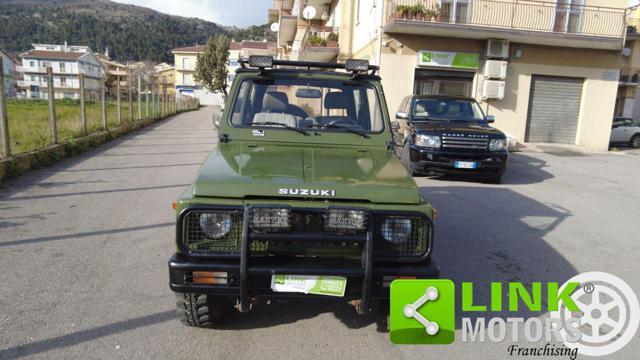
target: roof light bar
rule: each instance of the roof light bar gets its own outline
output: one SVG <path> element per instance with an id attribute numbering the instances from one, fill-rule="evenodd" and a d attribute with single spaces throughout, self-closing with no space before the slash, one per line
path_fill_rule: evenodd
<path id="1" fill-rule="evenodd" d="M 376 71 L 379 70 L 379 66 L 374 65 L 370 65 L 368 60 L 356 59 L 348 59 L 345 63 L 325 62 L 301 61 L 277 60 L 270 56 L 251 55 L 248 60 L 244 59 L 239 60 L 240 65 L 244 68 L 248 67 L 260 69 L 262 70 L 267 68 L 282 67 L 305 68 L 309 70 L 314 68 L 319 69 L 344 69 L 355 74 L 371 71 L 370 75 L 375 75 Z"/>

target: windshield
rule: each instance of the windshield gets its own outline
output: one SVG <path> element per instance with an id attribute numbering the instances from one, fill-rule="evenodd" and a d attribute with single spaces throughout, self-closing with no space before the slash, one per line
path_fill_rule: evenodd
<path id="1" fill-rule="evenodd" d="M 479 105 L 474 101 L 454 99 L 416 99 L 412 109 L 412 117 L 416 120 L 430 120 L 453 121 L 476 122 L 485 122 L 485 117 Z"/>
<path id="2" fill-rule="evenodd" d="M 381 132 L 384 128 L 382 113 L 375 88 L 367 83 L 348 80 L 261 79 L 247 79 L 241 83 L 239 93 L 233 108 L 231 124 L 235 126 L 267 126 L 293 130 L 298 129 L 320 131 L 335 131 L 352 132 L 365 134 Z"/>

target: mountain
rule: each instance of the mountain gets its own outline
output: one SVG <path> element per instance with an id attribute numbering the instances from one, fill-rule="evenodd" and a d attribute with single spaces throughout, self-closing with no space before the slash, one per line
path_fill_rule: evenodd
<path id="1" fill-rule="evenodd" d="M 225 27 L 217 24 L 199 19 L 168 15 L 147 8 L 113 2 L 106 0 L 0 0 L 0 48 L 10 53 L 16 54 L 31 49 L 31 43 L 52 43 L 61 44 L 66 41 L 70 44 L 90 46 L 93 50 L 103 52 L 108 46 L 110 57 L 121 61 L 132 60 L 149 60 L 157 62 L 173 62 L 173 57 L 170 51 L 173 48 L 206 43 L 209 36 L 223 34 L 237 40 L 248 39 L 262 39 L 264 35 L 273 36 L 265 25 L 246 28 Z"/>

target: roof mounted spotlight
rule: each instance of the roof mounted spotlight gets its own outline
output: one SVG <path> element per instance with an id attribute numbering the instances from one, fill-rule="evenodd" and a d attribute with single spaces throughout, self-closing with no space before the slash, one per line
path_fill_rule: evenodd
<path id="1" fill-rule="evenodd" d="M 255 68 L 262 70 L 273 67 L 273 57 L 269 56 L 251 55 L 249 58 L 249 66 Z"/>
<path id="2" fill-rule="evenodd" d="M 349 59 L 345 61 L 345 69 L 348 71 L 356 72 L 367 71 L 369 70 L 369 62 L 368 60 L 358 59 Z"/>
<path id="3" fill-rule="evenodd" d="M 345 70 L 353 72 L 351 78 L 354 79 L 359 76 L 360 72 L 367 72 L 370 68 L 368 60 L 358 59 L 348 59 L 347 61 L 346 59 L 344 66 Z"/>

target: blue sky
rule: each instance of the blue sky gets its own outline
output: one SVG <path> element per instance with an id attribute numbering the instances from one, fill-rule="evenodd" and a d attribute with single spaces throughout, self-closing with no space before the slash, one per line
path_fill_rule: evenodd
<path id="1" fill-rule="evenodd" d="M 242 27 L 265 24 L 267 21 L 267 9 L 272 6 L 272 0 L 113 0 L 120 3 L 124 3 L 147 7 L 164 13 L 188 17 L 195 17 L 225 25 Z"/>

